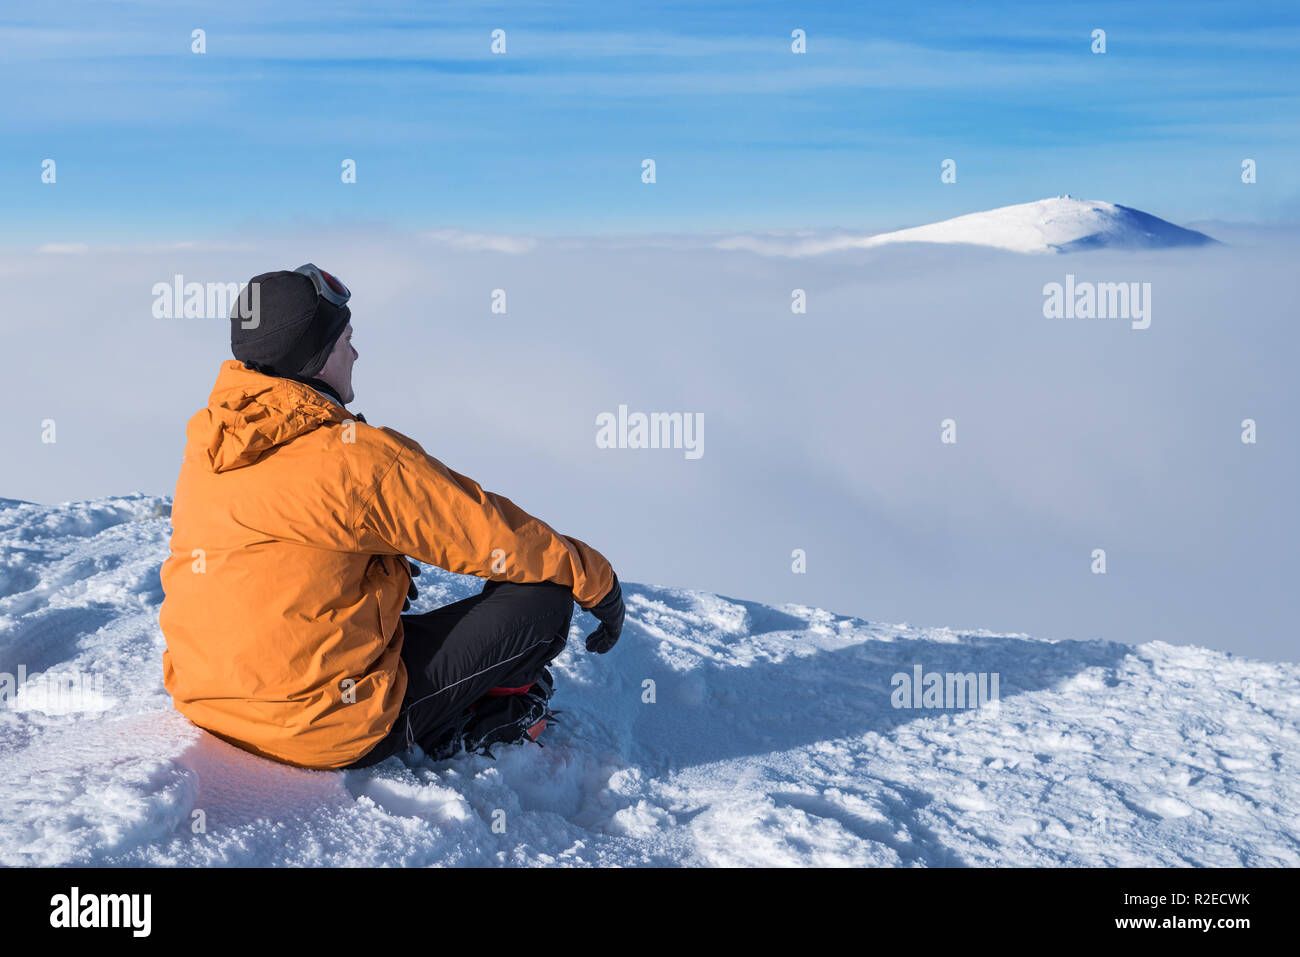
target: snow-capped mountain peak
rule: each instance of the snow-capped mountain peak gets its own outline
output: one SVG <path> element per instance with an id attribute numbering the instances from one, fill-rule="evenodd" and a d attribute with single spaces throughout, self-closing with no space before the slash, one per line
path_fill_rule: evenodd
<path id="1" fill-rule="evenodd" d="M 1184 228 L 1140 210 L 1103 201 L 1079 199 L 1066 195 L 969 214 L 930 224 L 872 236 L 860 245 L 867 246 L 912 242 L 973 244 L 1029 253 L 1059 253 L 1106 247 L 1119 248 L 1154 248 L 1201 245 L 1217 242 L 1205 234 Z"/>
<path id="2" fill-rule="evenodd" d="M 904 243 L 959 244 L 988 247 L 1023 253 L 1062 253 L 1101 248 L 1158 248 L 1195 246 L 1217 243 L 1211 236 L 1179 226 L 1140 210 L 1102 201 L 1080 199 L 1065 195 L 963 215 L 935 223 L 867 236 L 848 234 L 809 236 L 805 234 L 733 236 L 715 243 L 716 249 L 745 250 L 765 255 L 800 257 Z"/>

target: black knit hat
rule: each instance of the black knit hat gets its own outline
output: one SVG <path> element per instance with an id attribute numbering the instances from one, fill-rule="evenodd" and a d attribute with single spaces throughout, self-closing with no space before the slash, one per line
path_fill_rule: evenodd
<path id="1" fill-rule="evenodd" d="M 314 377 L 324 365 L 338 338 L 351 318 L 348 305 L 337 306 L 318 295 L 311 279 L 305 274 L 288 271 L 275 271 L 254 276 L 242 292 L 231 313 L 231 349 L 234 357 L 267 374 L 288 377 Z M 254 284 L 258 292 L 253 296 Z"/>

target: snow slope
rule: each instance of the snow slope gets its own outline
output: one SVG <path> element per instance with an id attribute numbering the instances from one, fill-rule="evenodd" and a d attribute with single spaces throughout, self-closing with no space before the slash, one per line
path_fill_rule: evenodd
<path id="1" fill-rule="evenodd" d="M 1300 865 L 1300 666 L 1247 660 L 1194 647 L 1065 641 L 872 623 L 802 606 L 771 607 L 700 592 L 625 583 L 629 612 L 623 640 L 607 657 L 587 655 L 575 639 L 558 661 L 556 704 L 569 720 L 546 735 L 548 747 L 503 748 L 497 761 L 473 755 L 434 765 L 419 755 L 359 772 L 306 772 L 253 757 L 197 729 L 173 711 L 161 683 L 158 566 L 167 551 L 169 500 L 137 495 L 48 507 L 0 500 L 0 672 L 74 669 L 102 677 L 104 686 L 67 714 L 57 698 L 24 691 L 0 710 L 0 864 L 400 865 Z M 920 664 L 927 670 L 999 673 L 1001 701 L 998 709 L 931 711 L 892 708 L 889 678 Z M 416 612 L 475 592 L 478 581 L 426 568 Z M 657 701 L 642 703 L 643 680 L 656 682 Z M 580 613 L 572 639 L 595 625 Z"/>
<path id="2" fill-rule="evenodd" d="M 865 237 L 842 236 L 826 239 L 805 239 L 786 243 L 737 238 L 720 243 L 718 247 L 797 256 L 902 243 L 968 244 L 1025 253 L 1063 253 L 1102 248 L 1159 248 L 1213 244 L 1218 241 L 1202 233 L 1178 226 L 1143 211 L 1102 201 L 1081 200 L 1067 195 L 987 210 L 921 226 Z"/>

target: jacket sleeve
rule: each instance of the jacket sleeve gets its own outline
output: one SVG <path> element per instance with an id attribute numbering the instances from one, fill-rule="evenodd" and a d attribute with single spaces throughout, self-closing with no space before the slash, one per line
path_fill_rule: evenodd
<path id="1" fill-rule="evenodd" d="M 615 573 L 605 557 L 584 542 L 562 535 L 503 496 L 483 490 L 474 480 L 455 472 L 411 442 L 400 447 L 395 458 L 363 494 L 355 527 L 362 550 L 406 555 L 453 572 L 518 583 L 551 581 L 568 587 L 584 610 L 599 603 L 612 588 Z"/>

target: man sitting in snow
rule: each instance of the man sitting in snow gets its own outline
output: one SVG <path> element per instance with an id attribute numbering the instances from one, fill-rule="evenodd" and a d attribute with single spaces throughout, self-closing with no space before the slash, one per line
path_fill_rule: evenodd
<path id="1" fill-rule="evenodd" d="M 161 569 L 164 682 L 178 709 L 196 724 L 247 751 L 293 765 L 325 769 L 369 766 L 416 744 L 434 757 L 536 738 L 546 724 L 552 681 L 546 665 L 565 647 L 575 600 L 601 623 L 586 641 L 588 651 L 607 653 L 619 638 L 625 614 L 619 582 L 608 560 L 584 542 L 564 535 L 426 453 L 417 442 L 391 429 L 371 426 L 345 406 L 353 401 L 350 293 L 336 277 L 311 265 L 254 276 L 231 314 L 232 359 L 223 363 L 206 407 L 191 418 L 173 506 L 171 552 Z M 489 580 L 480 594 L 421 615 L 404 615 L 418 570 L 406 557 Z"/>

